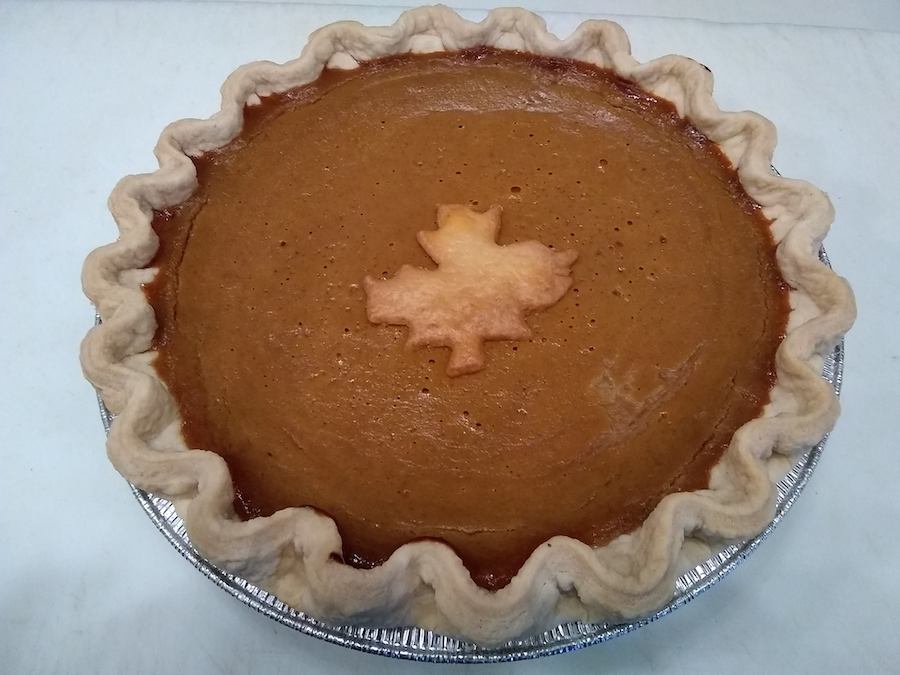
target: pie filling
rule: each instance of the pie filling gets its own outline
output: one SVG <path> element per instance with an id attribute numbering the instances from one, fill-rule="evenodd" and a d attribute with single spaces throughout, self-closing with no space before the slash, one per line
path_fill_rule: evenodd
<path id="1" fill-rule="evenodd" d="M 457 552 L 478 585 L 502 588 L 536 547 L 554 535 L 567 535 L 598 546 L 640 525 L 665 494 L 702 488 L 737 428 L 760 414 L 773 382 L 774 354 L 784 334 L 789 306 L 767 222 L 718 148 L 678 115 L 672 105 L 605 71 L 583 63 L 481 48 L 467 52 L 393 56 L 350 70 L 326 70 L 317 81 L 246 108 L 245 130 L 230 145 L 195 159 L 200 187 L 185 204 L 156 214 L 159 275 L 145 289 L 158 318 L 156 368 L 179 404 L 187 444 L 219 453 L 231 468 L 240 516 L 267 515 L 285 507 L 312 506 L 334 518 L 342 537 L 344 561 L 362 567 L 378 564 L 406 542 L 427 538 L 444 541 Z M 407 347 L 408 327 L 369 321 L 365 280 L 391 280 L 404 265 L 437 270 L 416 234 L 436 229 L 438 205 L 465 204 L 477 213 L 501 205 L 500 247 L 531 240 L 555 251 L 576 251 L 569 286 L 557 301 L 523 316 L 530 336 L 483 342 L 483 366 L 474 372 L 448 374 L 447 346 Z"/>

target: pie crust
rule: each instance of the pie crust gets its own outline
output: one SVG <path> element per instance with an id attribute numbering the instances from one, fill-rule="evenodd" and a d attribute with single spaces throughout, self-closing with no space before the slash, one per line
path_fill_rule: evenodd
<path id="1" fill-rule="evenodd" d="M 820 375 L 823 360 L 853 323 L 856 307 L 848 284 L 818 260 L 817 252 L 834 216 L 827 196 L 806 182 L 775 176 L 770 167 L 776 138 L 773 124 L 753 112 L 721 112 L 712 99 L 712 75 L 703 65 L 681 56 L 667 56 L 642 64 L 632 58 L 626 35 L 616 23 L 589 20 L 563 41 L 548 32 L 541 18 L 522 9 L 496 9 L 480 24 L 467 21 L 441 6 L 409 10 L 391 27 L 368 27 L 344 21 L 316 30 L 298 59 L 281 65 L 261 61 L 239 68 L 223 84 L 221 110 L 207 120 L 182 120 L 166 127 L 154 151 L 161 167 L 153 173 L 122 178 L 108 201 L 120 231 L 119 239 L 90 253 L 83 270 L 83 286 L 103 321 L 86 336 L 80 352 L 84 371 L 116 417 L 109 431 L 108 452 L 114 467 L 136 486 L 173 501 L 195 547 L 218 566 L 266 588 L 291 605 L 323 620 L 379 626 L 413 624 L 487 644 L 502 642 L 568 620 L 631 618 L 655 609 L 671 597 L 675 576 L 725 541 L 748 537 L 760 532 L 772 516 L 776 481 L 790 465 L 790 457 L 816 444 L 832 427 L 840 409 L 832 388 Z M 188 449 L 181 436 L 178 408 L 152 366 L 156 319 L 140 286 L 155 276 L 148 266 L 159 244 L 151 225 L 153 211 L 183 203 L 197 187 L 193 156 L 224 146 L 240 133 L 245 105 L 314 80 L 325 66 L 348 68 L 360 61 L 406 52 L 452 51 L 483 45 L 580 60 L 604 67 L 669 101 L 705 135 L 718 144 L 737 170 L 741 183 L 771 221 L 781 274 L 792 290 L 787 334 L 776 355 L 776 381 L 763 415 L 741 427 L 710 477 L 709 489 L 667 495 L 639 529 L 596 549 L 569 537 L 555 537 L 536 549 L 507 587 L 491 592 L 476 585 L 454 551 L 437 541 L 417 541 L 400 547 L 382 565 L 366 571 L 335 561 L 341 543 L 334 521 L 310 508 L 288 508 L 268 517 L 241 521 L 234 515 L 231 479 L 224 460 L 212 452 Z"/>

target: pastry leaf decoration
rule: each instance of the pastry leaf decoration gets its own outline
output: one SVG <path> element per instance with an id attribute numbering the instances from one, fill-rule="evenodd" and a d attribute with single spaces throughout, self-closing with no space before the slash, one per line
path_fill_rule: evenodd
<path id="1" fill-rule="evenodd" d="M 453 376 L 480 371 L 485 365 L 484 342 L 488 340 L 520 340 L 530 337 L 531 331 L 525 321 L 526 314 L 549 307 L 561 299 L 572 283 L 570 269 L 578 254 L 573 250 L 558 252 L 534 240 L 505 245 L 495 243 L 501 224 L 501 207 L 496 205 L 481 214 L 466 205 L 438 205 L 436 230 L 420 231 L 416 240 L 439 267 L 430 270 L 404 265 L 391 279 L 379 280 L 367 276 L 364 281 L 368 319 L 373 323 L 409 326 L 408 347 L 443 346 L 452 349 L 446 372 Z"/>

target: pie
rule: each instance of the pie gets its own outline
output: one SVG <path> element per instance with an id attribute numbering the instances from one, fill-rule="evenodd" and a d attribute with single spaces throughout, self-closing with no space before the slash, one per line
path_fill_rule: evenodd
<path id="1" fill-rule="evenodd" d="M 363 566 L 382 562 L 400 545 L 429 536 L 449 543 L 478 582 L 490 588 L 505 585 L 536 547 L 562 533 L 596 546 L 637 527 L 668 492 L 702 487 L 737 428 L 760 414 L 771 386 L 775 350 L 784 332 L 788 308 L 767 223 L 717 148 L 676 115 L 674 108 L 593 67 L 566 60 L 482 48 L 473 51 L 385 57 L 351 70 L 327 70 L 314 83 L 265 100 L 250 113 L 242 133 L 230 145 L 196 160 L 200 186 L 186 203 L 158 214 L 154 226 L 162 243 L 152 266 L 161 270 L 148 290 L 158 320 L 157 367 L 179 405 L 189 447 L 215 449 L 228 463 L 243 514 L 266 516 L 291 506 L 314 505 L 335 519 L 342 537 L 343 557 Z M 478 322 L 478 289 L 485 289 L 488 318 L 518 302 L 491 283 L 509 255 L 516 280 L 532 279 L 521 247 L 528 243 L 564 259 L 549 301 L 482 348 L 473 373 L 460 342 L 450 350 L 414 322 L 446 324 L 435 312 L 462 307 L 461 318 Z M 498 232 L 462 250 L 467 239 L 448 233 L 460 216 L 441 214 L 463 198 L 455 213 Z M 473 264 L 442 297 L 439 277 L 456 256 Z M 392 313 L 397 302 L 410 304 L 411 330 L 393 327 L 406 321 Z M 403 349 L 408 334 L 421 350 Z M 303 152 L 285 153 L 286 141 Z"/>
<path id="2" fill-rule="evenodd" d="M 258 64 L 238 70 L 224 85 L 222 111 L 208 121 L 181 121 L 166 129 L 157 148 L 159 171 L 123 179 L 109 200 L 122 237 L 91 254 L 85 266 L 84 287 L 104 319 L 82 345 L 83 368 L 116 416 L 108 447 L 114 466 L 137 486 L 173 500 L 195 546 L 215 563 L 275 592 L 282 600 L 323 619 L 379 625 L 415 624 L 491 644 L 564 620 L 632 617 L 656 608 L 671 596 L 674 576 L 723 541 L 754 535 L 771 519 L 775 479 L 788 457 L 818 442 L 836 421 L 838 402 L 820 373 L 822 358 L 851 325 L 855 311 L 849 286 L 816 259 L 833 213 L 826 196 L 810 185 L 781 178 L 769 170 L 775 130 L 754 113 L 723 113 L 711 101 L 711 76 L 702 65 L 678 56 L 637 64 L 618 25 L 588 21 L 564 41 L 549 35 L 539 18 L 523 10 L 497 10 L 476 25 L 441 7 L 409 11 L 389 30 L 340 23 L 315 32 L 301 58 L 283 65 Z"/>

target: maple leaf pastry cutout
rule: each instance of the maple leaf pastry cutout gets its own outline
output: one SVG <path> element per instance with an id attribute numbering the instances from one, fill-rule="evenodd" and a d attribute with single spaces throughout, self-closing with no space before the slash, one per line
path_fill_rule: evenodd
<path id="1" fill-rule="evenodd" d="M 393 278 L 381 281 L 368 276 L 363 280 L 367 299 L 367 317 L 372 323 L 405 325 L 409 327 L 408 347 L 443 346 L 452 349 L 446 372 L 451 376 L 475 372 L 485 366 L 484 340 L 518 340 L 530 337 L 531 332 L 524 319 L 527 313 L 550 307 L 562 298 L 571 285 L 570 269 L 578 254 L 573 250 L 558 252 L 534 240 L 499 246 L 496 241 L 500 227 L 502 207 L 494 205 L 482 214 L 464 205 L 443 204 L 437 207 L 437 230 L 417 232 L 417 241 L 438 266 L 432 271 L 404 264 Z"/>

